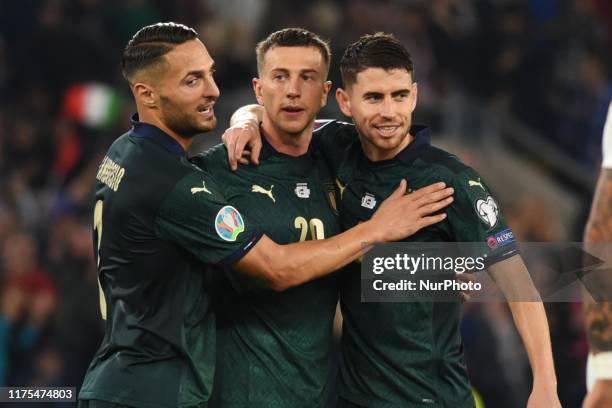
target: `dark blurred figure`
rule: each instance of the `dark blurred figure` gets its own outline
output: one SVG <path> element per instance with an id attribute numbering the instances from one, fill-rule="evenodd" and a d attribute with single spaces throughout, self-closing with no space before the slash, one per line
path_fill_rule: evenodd
<path id="1" fill-rule="evenodd" d="M 53 343 L 57 346 L 53 349 L 62 362 L 62 378 L 66 386 L 77 386 L 81 383 L 90 360 L 102 340 L 104 329 L 98 306 L 98 284 L 92 249 L 93 245 L 89 218 L 84 222 L 71 213 L 67 212 L 57 216 L 53 223 L 48 252 L 49 269 L 57 285 L 59 297 L 64 300 L 57 306 L 53 327 Z"/>
<path id="2" fill-rule="evenodd" d="M 34 364 L 33 356 L 41 338 L 49 327 L 50 319 L 57 303 L 57 293 L 55 285 L 44 267 L 40 265 L 35 241 L 30 235 L 23 233 L 17 233 L 6 237 L 2 247 L 2 281 L 1 292 L 2 300 L 0 314 L 0 363 L 3 367 L 0 371 L 0 382 L 4 385 L 14 385 L 29 384 L 28 378 L 32 373 Z"/>

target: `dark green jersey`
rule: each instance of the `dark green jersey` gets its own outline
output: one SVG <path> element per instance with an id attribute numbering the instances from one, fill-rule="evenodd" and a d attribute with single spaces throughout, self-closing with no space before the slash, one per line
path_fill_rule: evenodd
<path id="1" fill-rule="evenodd" d="M 106 335 L 87 372 L 79 397 L 86 400 L 95 399 L 138 407 L 205 407 L 212 389 L 215 358 L 215 319 L 210 306 L 209 277 L 204 272 L 204 264 L 232 263 L 252 248 L 261 234 L 253 230 L 237 210 L 227 204 L 216 188 L 210 176 L 187 161 L 181 146 L 170 137 L 154 126 L 134 121 L 134 128 L 114 142 L 104 158 L 97 175 L 94 231 L 99 277 L 105 300 Z"/>
<path id="2" fill-rule="evenodd" d="M 221 407 L 317 407 L 324 403 L 329 365 L 329 352 L 332 339 L 332 327 L 337 301 L 337 278 L 330 276 L 281 292 L 246 290 L 258 286 L 234 275 L 228 275 L 231 282 L 218 292 L 225 298 L 218 313 L 219 319 L 217 373 L 212 404 Z M 299 157 L 293 157 L 277 152 L 265 141 L 259 166 L 240 166 L 237 172 L 230 172 L 224 146 L 216 147 L 203 156 L 204 166 L 212 174 L 230 203 L 241 208 L 250 219 L 255 219 L 264 233 L 280 243 L 292 243 L 306 240 L 326 238 L 341 232 L 336 212 L 333 179 L 324 158 L 318 153 L 314 139 L 307 153 Z"/>
<path id="3" fill-rule="evenodd" d="M 459 327 L 461 315 L 460 302 L 361 303 L 359 274 L 354 272 L 341 281 L 341 304 L 344 319 L 340 379 L 340 396 L 346 400 L 365 407 L 407 407 L 411 406 L 470 407 L 474 405 L 467 376 Z M 382 201 L 396 189 L 401 179 L 406 179 L 411 191 L 439 181 L 455 188 L 454 203 L 445 210 L 448 216 L 444 221 L 424 229 L 409 238 L 407 242 L 482 242 L 484 251 L 491 263 L 515 254 L 514 240 L 488 188 L 479 175 L 453 155 L 431 146 L 427 129 L 413 126 L 410 133 L 416 137 L 408 147 L 391 160 L 372 162 L 363 154 L 354 126 L 334 121 L 324 125 L 321 129 L 324 151 L 335 165 L 337 180 L 341 193 L 339 208 L 343 227 L 348 228 L 371 217 Z"/>

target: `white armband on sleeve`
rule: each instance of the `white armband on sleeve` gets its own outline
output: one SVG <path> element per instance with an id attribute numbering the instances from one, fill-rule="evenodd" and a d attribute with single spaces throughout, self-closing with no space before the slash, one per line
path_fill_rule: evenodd
<path id="1" fill-rule="evenodd" d="M 612 380 L 612 351 L 605 352 L 601 352 L 596 354 L 589 354 L 587 362 L 587 390 L 591 390 L 597 380 Z"/>
<path id="2" fill-rule="evenodd" d="M 612 101 L 608 111 L 606 122 L 604 126 L 603 138 L 602 145 L 602 168 L 612 168 Z"/>

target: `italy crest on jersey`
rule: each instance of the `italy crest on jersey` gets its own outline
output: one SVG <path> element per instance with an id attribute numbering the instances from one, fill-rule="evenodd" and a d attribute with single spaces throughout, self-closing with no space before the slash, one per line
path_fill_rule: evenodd
<path id="1" fill-rule="evenodd" d="M 220 209 L 216 216 L 215 223 L 215 228 L 217 233 L 223 240 L 231 242 L 236 241 L 237 237 L 245 228 L 243 219 L 240 213 L 233 207 L 228 205 Z"/>

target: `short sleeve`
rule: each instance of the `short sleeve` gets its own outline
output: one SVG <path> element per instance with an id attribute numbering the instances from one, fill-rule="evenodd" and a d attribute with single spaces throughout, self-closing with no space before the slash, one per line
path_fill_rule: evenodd
<path id="1" fill-rule="evenodd" d="M 204 172 L 194 172 L 179 181 L 164 200 L 158 211 L 155 224 L 155 229 L 158 236 L 183 248 L 205 263 L 229 266 L 241 259 L 249 250 L 253 248 L 262 235 L 241 213 L 238 209 L 228 204 L 219 192 L 211 178 Z"/>
<path id="2" fill-rule="evenodd" d="M 448 210 L 448 218 L 455 241 L 464 242 L 478 243 L 479 253 L 486 256 L 488 265 L 501 261 L 518 253 L 515 238 L 512 231 L 507 224 L 502 213 L 498 203 L 488 187 L 477 172 L 469 167 L 455 175 L 452 185 L 455 191 L 454 196 L 455 200 Z"/>
<path id="3" fill-rule="evenodd" d="M 606 121 L 604 127 L 603 137 L 602 144 L 602 168 L 612 168 L 612 103 L 611 101 L 609 108 Z"/>

